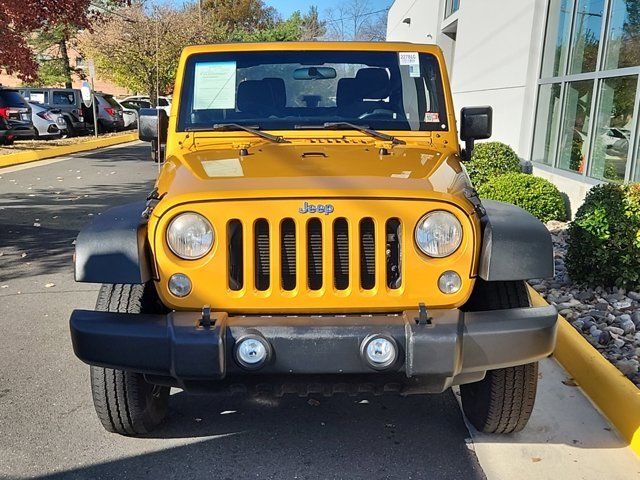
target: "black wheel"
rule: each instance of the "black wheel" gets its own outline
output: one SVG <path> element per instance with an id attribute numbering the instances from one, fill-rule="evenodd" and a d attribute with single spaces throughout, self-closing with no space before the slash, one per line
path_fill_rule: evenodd
<path id="1" fill-rule="evenodd" d="M 76 136 L 76 132 L 70 119 L 66 117 L 64 117 L 65 122 L 66 126 L 66 137 L 72 137 Z"/>
<path id="2" fill-rule="evenodd" d="M 103 426 L 107 431 L 132 436 L 146 434 L 161 424 L 166 416 L 168 407 L 169 387 L 148 384 L 141 373 L 90 366 L 90 372 L 92 393 L 95 410 Z M 102 285 L 95 310 L 130 313 L 153 313 L 161 311 L 162 307 L 152 284 L 143 285 Z"/>
<path id="3" fill-rule="evenodd" d="M 533 410 L 538 382 L 538 362 L 488 371 L 482 381 L 461 385 L 460 389 L 463 411 L 475 428 L 482 432 L 504 434 L 521 431 L 526 425 Z M 530 306 L 527 290 L 524 282 L 485 282 L 478 279 L 472 295 L 464 310 L 475 311 L 505 309 Z"/>

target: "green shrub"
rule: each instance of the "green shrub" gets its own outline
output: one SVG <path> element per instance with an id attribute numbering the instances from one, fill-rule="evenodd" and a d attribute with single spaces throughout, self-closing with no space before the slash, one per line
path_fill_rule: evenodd
<path id="1" fill-rule="evenodd" d="M 466 166 L 469 175 L 473 183 L 476 188 L 482 185 L 494 177 L 508 173 L 517 173 L 521 172 L 521 168 L 519 158 L 511 147 L 505 144 L 498 142 L 487 142 L 478 144 L 474 148 L 471 160 Z"/>
<path id="2" fill-rule="evenodd" d="M 624 185 L 604 184 L 593 187 L 587 195 L 583 204 L 578 210 L 575 219 L 569 226 L 568 250 L 566 260 L 568 272 L 575 281 L 594 286 L 636 288 L 640 287 L 640 184 Z"/>
<path id="3" fill-rule="evenodd" d="M 494 178 L 478 187 L 478 194 L 483 198 L 506 202 L 514 204 L 524 209 L 544 222 L 552 220 L 566 221 L 566 207 L 562 195 L 554 185 L 542 178 L 522 173 L 509 173 Z"/>

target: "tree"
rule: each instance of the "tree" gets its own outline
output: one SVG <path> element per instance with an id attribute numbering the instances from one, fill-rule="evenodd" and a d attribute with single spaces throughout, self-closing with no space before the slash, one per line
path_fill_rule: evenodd
<path id="1" fill-rule="evenodd" d="M 94 59 L 96 67 L 102 77 L 135 91 L 143 92 L 149 95 L 154 105 L 157 99 L 156 92 L 167 93 L 171 91 L 175 78 L 175 74 L 182 49 L 188 45 L 219 42 L 226 38 L 228 34 L 226 28 L 214 20 L 212 16 L 204 16 L 200 22 L 197 12 L 192 5 L 176 10 L 166 6 L 147 9 L 141 4 L 118 10 L 115 15 L 105 15 L 94 26 L 93 31 L 85 31 L 79 37 L 79 48 L 86 56 Z"/>
<path id="2" fill-rule="evenodd" d="M 387 9 L 381 10 L 374 10 L 367 0 L 347 0 L 337 7 L 326 11 L 325 18 L 327 32 L 325 39 L 329 40 L 344 41 L 381 41 L 385 40 L 386 32 L 386 19 Z"/>
<path id="3" fill-rule="evenodd" d="M 311 6 L 307 14 L 302 17 L 302 34 L 300 40 L 307 41 L 314 41 L 324 37 L 327 31 L 326 28 L 326 22 L 320 20 L 317 7 L 315 6 Z"/>
<path id="4" fill-rule="evenodd" d="M 90 9 L 92 0 L 27 0 L 0 0 L 0 68 L 6 70 L 8 74 L 17 73 L 18 77 L 25 81 L 34 81 L 38 74 L 38 66 L 28 42 L 29 34 L 40 31 L 51 31 L 60 25 L 71 24 L 75 25 L 79 28 L 88 28 L 96 12 Z M 118 0 L 113 0 L 117 3 L 124 3 Z"/>
<path id="5" fill-rule="evenodd" d="M 211 15 L 219 22 L 225 26 L 232 32 L 239 30 L 249 34 L 274 27 L 278 23 L 279 17 L 277 11 L 272 7 L 267 7 L 262 0 L 205 0 L 203 4 L 203 8 L 206 14 Z"/>

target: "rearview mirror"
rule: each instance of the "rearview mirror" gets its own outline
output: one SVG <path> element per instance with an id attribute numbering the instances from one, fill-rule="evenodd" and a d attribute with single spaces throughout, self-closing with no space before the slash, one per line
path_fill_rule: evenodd
<path id="1" fill-rule="evenodd" d="M 143 108 L 139 110 L 138 128 L 140 140 L 148 142 L 158 142 L 162 144 L 166 143 L 168 128 L 168 117 L 166 111 L 161 109 L 147 108 Z"/>
<path id="2" fill-rule="evenodd" d="M 461 109 L 461 120 L 460 139 L 466 143 L 463 158 L 470 161 L 473 150 L 475 140 L 489 139 L 492 134 L 492 108 L 489 106 L 483 106 L 481 107 L 466 107 Z"/>
<path id="3" fill-rule="evenodd" d="M 294 79 L 299 80 L 307 80 L 328 79 L 332 79 L 336 78 L 337 74 L 336 70 L 331 67 L 304 67 L 298 68 L 294 71 Z"/>

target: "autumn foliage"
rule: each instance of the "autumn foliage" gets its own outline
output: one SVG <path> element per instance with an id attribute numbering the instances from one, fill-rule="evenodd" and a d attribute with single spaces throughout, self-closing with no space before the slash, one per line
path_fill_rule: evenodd
<path id="1" fill-rule="evenodd" d="M 25 81 L 31 81 L 37 76 L 38 66 L 31 49 L 28 44 L 29 35 L 33 32 L 54 27 L 61 24 L 72 24 L 78 27 L 88 27 L 95 13 L 90 10 L 91 0 L 0 0 L 0 69 L 4 69 L 8 74 L 16 74 Z"/>

